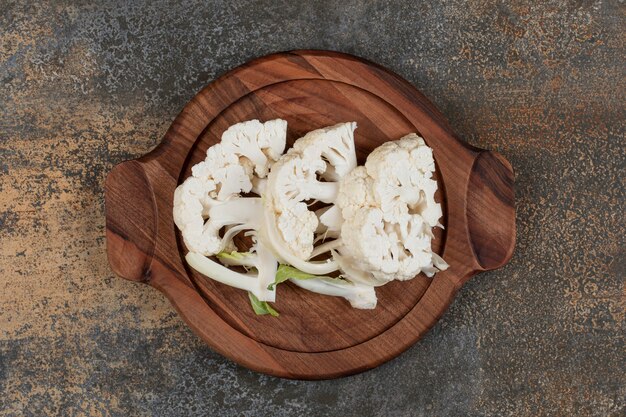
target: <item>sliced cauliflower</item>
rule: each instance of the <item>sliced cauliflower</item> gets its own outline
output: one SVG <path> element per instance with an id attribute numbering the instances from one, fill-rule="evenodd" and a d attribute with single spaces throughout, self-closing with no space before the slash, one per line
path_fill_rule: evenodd
<path id="1" fill-rule="evenodd" d="M 182 233 L 184 241 L 189 250 L 208 256 L 218 253 L 228 245 L 230 239 L 240 230 L 258 228 L 262 206 L 260 198 L 240 198 L 240 194 L 250 192 L 253 188 L 253 183 L 265 178 L 270 165 L 278 159 L 284 149 L 286 141 L 286 121 L 278 119 L 262 123 L 256 120 L 240 123 L 232 126 L 224 132 L 221 142 L 208 148 L 205 160 L 192 167 L 192 175 L 175 190 L 173 214 L 175 223 Z M 219 234 L 222 227 L 229 227 L 229 232 L 222 238 Z"/>
<path id="2" fill-rule="evenodd" d="M 432 227 L 440 226 L 441 208 L 434 198 L 437 184 L 433 177 L 435 166 L 431 150 L 417 134 L 408 135 L 397 141 L 386 143 L 373 151 L 364 166 L 357 167 L 354 139 L 355 122 L 343 123 L 310 132 L 296 141 L 292 149 L 282 156 L 286 142 L 286 121 L 274 120 L 263 123 L 253 120 L 233 125 L 223 133 L 221 142 L 209 148 L 205 160 L 192 167 L 192 175 L 175 190 L 173 215 L 189 252 L 185 258 L 191 267 L 216 281 L 249 291 L 261 302 L 274 301 L 276 284 L 288 279 L 296 285 L 316 293 L 344 297 L 355 308 L 374 308 L 376 304 L 375 286 L 394 280 L 407 280 L 422 272 L 430 276 L 448 266 L 443 260 L 431 251 Z M 244 230 L 254 244 L 246 253 L 235 252 L 233 237 Z M 314 211 L 309 207 L 316 201 L 331 205 Z M 329 252 L 332 258 L 322 261 L 311 260 Z M 326 274 L 341 270 L 343 278 L 332 278 Z M 244 267 L 248 273 L 237 272 L 228 266 Z M 280 279 L 277 267 L 279 260 L 284 276 Z M 215 254 L 220 262 L 210 259 Z M 258 196 L 242 196 L 251 192 Z"/>
<path id="3" fill-rule="evenodd" d="M 438 185 L 432 177 L 435 168 L 431 150 L 419 135 L 410 134 L 397 141 L 388 142 L 375 149 L 368 157 L 365 166 L 356 168 L 342 180 L 336 203 L 342 213 L 341 238 L 342 246 L 338 248 L 335 258 L 345 275 L 353 281 L 375 285 L 381 285 L 392 280 L 409 280 L 422 271 L 430 277 L 438 270 L 448 267 L 442 259 L 431 251 L 432 227 L 436 226 L 442 214 L 441 207 L 433 198 Z"/>
<path id="4" fill-rule="evenodd" d="M 270 251 L 258 238 L 257 234 L 263 223 L 263 205 L 261 197 L 242 197 L 240 193 L 248 193 L 256 187 L 261 188 L 270 167 L 282 154 L 286 141 L 286 121 L 278 119 L 262 123 L 257 120 L 240 123 L 232 126 L 224 132 L 221 142 L 208 148 L 205 160 L 192 167 L 192 175 L 175 190 L 173 213 L 175 223 L 181 231 L 185 245 L 193 255 L 189 258 L 195 261 L 192 265 L 199 266 L 207 272 L 206 264 L 215 266 L 211 278 L 231 276 L 237 272 L 225 275 L 219 264 L 207 258 L 200 262 L 201 257 L 214 255 L 226 249 L 234 249 L 232 239 L 237 233 L 246 230 L 256 242 L 250 262 L 258 269 L 254 291 L 250 290 L 262 301 L 274 300 L 274 292 L 266 290 L 267 285 L 273 281 L 277 265 L 276 259 L 267 255 Z"/>
<path id="5" fill-rule="evenodd" d="M 174 195 L 174 220 L 177 226 L 181 231 L 185 245 L 190 251 L 195 252 L 208 256 L 213 255 L 223 250 L 237 231 L 257 228 L 260 224 L 259 212 L 262 208 L 261 198 L 236 198 L 224 201 L 213 198 L 211 194 L 215 193 L 216 183 L 206 178 L 199 178 L 191 176 L 176 189 Z M 229 230 L 222 239 L 219 234 L 221 229 L 229 225 Z"/>
<path id="6" fill-rule="evenodd" d="M 320 201 L 331 204 L 336 199 L 339 187 L 338 181 L 356 167 L 356 156 L 354 144 L 355 122 L 339 124 L 310 132 L 295 142 L 293 147 L 273 165 L 269 175 L 265 196 L 265 212 L 267 233 L 280 259 L 306 272 L 316 274 L 326 274 L 338 268 L 333 262 L 323 263 L 307 262 L 313 252 L 314 236 L 319 224 L 318 216 L 308 209 L 307 202 L 312 201 Z"/>

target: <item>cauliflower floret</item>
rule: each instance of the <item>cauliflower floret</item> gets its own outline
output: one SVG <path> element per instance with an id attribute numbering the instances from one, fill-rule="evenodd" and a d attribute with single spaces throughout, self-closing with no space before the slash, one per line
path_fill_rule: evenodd
<path id="1" fill-rule="evenodd" d="M 341 245 L 335 257 L 344 273 L 352 280 L 373 285 L 381 285 L 391 280 L 408 280 L 422 272 L 431 276 L 438 270 L 447 268 L 447 264 L 431 251 L 432 227 L 436 226 L 442 214 L 441 207 L 433 198 L 438 185 L 432 177 L 435 168 L 431 150 L 418 135 L 410 134 L 397 141 L 386 143 L 375 149 L 368 157 L 364 167 L 358 167 L 342 180 L 336 204 L 342 210 Z"/>
<path id="2" fill-rule="evenodd" d="M 350 257 L 357 268 L 366 271 L 372 271 L 372 268 L 385 274 L 392 274 L 398 270 L 396 255 L 396 246 L 393 237 L 388 236 L 383 219 L 383 212 L 377 208 L 363 208 L 353 211 L 353 216 L 345 220 L 342 226 L 341 233 L 343 244 L 341 251 L 342 255 Z"/>
<path id="3" fill-rule="evenodd" d="M 239 199 L 240 194 L 250 192 L 253 188 L 253 183 L 264 178 L 271 163 L 280 156 L 285 145 L 286 131 L 286 121 L 278 119 L 264 123 L 254 120 L 233 125 L 224 132 L 221 142 L 208 148 L 205 160 L 192 167 L 192 175 L 176 189 L 174 197 L 174 221 L 182 233 L 184 241 L 189 250 L 208 256 L 218 253 L 230 244 L 230 239 L 241 230 L 258 228 L 261 222 L 259 213 L 263 209 L 259 198 L 251 198 Z M 226 226 L 230 228 L 222 239 L 219 235 L 220 229 Z M 215 215 L 218 209 L 223 214 Z"/>
<path id="4" fill-rule="evenodd" d="M 192 167 L 192 178 L 196 178 L 211 182 L 215 185 L 209 194 L 212 198 L 220 201 L 224 201 L 241 193 L 249 193 L 252 187 L 253 170 L 248 166 L 240 164 L 240 159 L 236 153 L 226 151 L 221 142 L 208 148 L 205 160 L 197 164 Z"/>
<path id="5" fill-rule="evenodd" d="M 325 168 L 325 163 L 320 159 L 310 159 L 306 158 L 301 154 L 291 150 L 275 163 L 268 178 L 268 186 L 267 193 L 269 197 L 273 199 L 274 204 L 279 207 L 289 206 L 295 202 L 313 199 L 329 203 L 333 201 L 336 197 L 338 189 L 338 183 L 334 182 L 322 182 L 318 180 L 316 174 Z"/>
<path id="6" fill-rule="evenodd" d="M 226 130 L 223 134 L 221 142 L 224 148 L 225 154 L 236 155 L 244 159 L 242 165 L 252 166 L 258 177 L 263 178 L 267 175 L 270 166 L 274 162 L 281 156 L 284 150 L 286 142 L 286 131 L 287 123 L 285 120 L 277 119 L 262 123 L 256 120 L 243 122 L 232 126 Z"/>
<path id="7" fill-rule="evenodd" d="M 216 186 L 214 181 L 194 177 L 190 177 L 182 184 L 175 189 L 174 196 L 174 206 L 173 215 L 175 223 L 182 232 L 184 241 L 187 247 L 195 251 L 202 253 L 213 253 L 221 247 L 221 239 L 209 228 L 205 229 L 204 220 L 214 202 L 210 195 L 215 193 Z"/>
<path id="8" fill-rule="evenodd" d="M 182 233 L 185 244 L 189 250 L 208 256 L 218 253 L 230 244 L 230 239 L 241 230 L 257 228 L 260 224 L 262 206 L 259 198 L 248 198 L 238 201 L 240 193 L 249 193 L 255 181 L 265 177 L 270 164 L 278 158 L 285 146 L 287 122 L 279 119 L 262 123 L 256 120 L 236 124 L 228 128 L 221 137 L 223 141 L 208 148 L 205 160 L 191 167 L 191 176 L 174 191 L 174 221 Z M 220 229 L 225 226 L 229 226 L 229 230 L 222 239 L 219 235 Z M 218 211 L 223 214 L 215 215 Z"/>
<path id="9" fill-rule="evenodd" d="M 341 254 L 353 260 L 353 266 L 363 271 L 368 271 L 374 279 L 376 285 L 383 284 L 393 279 L 406 280 L 413 278 L 423 267 L 427 267 L 432 264 L 430 250 L 430 236 L 422 233 L 422 221 L 419 216 L 405 217 L 405 222 L 390 223 L 383 220 L 383 211 L 377 208 L 364 208 L 356 210 L 355 216 L 344 222 L 341 235 L 343 243 Z"/>
<path id="10" fill-rule="evenodd" d="M 354 131 L 357 127 L 356 122 L 351 122 L 347 123 L 342 123 L 309 132 L 306 135 L 295 142 L 293 147 L 294 151 L 301 153 L 306 160 L 317 160 L 322 159 L 328 163 L 320 174 L 320 177 L 329 181 L 338 181 L 350 172 L 357 165 L 354 139 Z"/>
<path id="11" fill-rule="evenodd" d="M 420 214 L 432 228 L 436 226 L 442 214 L 440 205 L 434 201 L 434 194 L 437 189 L 437 183 L 432 177 L 435 167 L 431 149 L 426 145 L 422 138 L 413 133 L 397 141 L 387 142 L 374 150 L 368 157 L 365 166 L 368 176 L 374 179 L 373 188 L 384 214 L 385 221 L 391 221 L 407 215 Z"/>

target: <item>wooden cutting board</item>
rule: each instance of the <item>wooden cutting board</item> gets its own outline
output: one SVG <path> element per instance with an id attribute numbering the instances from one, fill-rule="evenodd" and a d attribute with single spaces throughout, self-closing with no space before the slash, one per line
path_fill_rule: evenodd
<path id="1" fill-rule="evenodd" d="M 456 137 L 439 111 L 409 83 L 383 67 L 350 55 L 324 51 L 293 51 L 266 56 L 236 68 L 207 86 L 188 103 L 172 124 L 160 145 L 144 157 L 116 165 L 107 178 L 105 189 L 107 248 L 110 265 L 116 274 L 126 279 L 150 284 L 166 295 L 190 327 L 214 350 L 248 368 L 280 377 L 306 379 L 334 378 L 367 370 L 395 357 L 412 345 L 430 329 L 448 307 L 458 289 L 476 273 L 501 267 L 512 257 L 515 238 L 513 172 L 509 163 L 497 153 L 474 148 Z M 444 231 L 438 231 L 433 247 L 450 264 L 450 268 L 431 279 L 421 275 L 410 281 L 393 282 L 378 289 L 378 307 L 373 310 L 353 310 L 344 299 L 310 293 L 289 284 L 279 286 L 275 306 L 281 317 L 256 316 L 250 307 L 246 292 L 214 282 L 191 270 L 183 261 L 186 251 L 172 218 L 173 193 L 177 185 L 190 175 L 190 167 L 203 159 L 207 148 L 217 142 L 227 126 L 253 118 L 263 121 L 280 117 L 288 121 L 288 146 L 308 131 L 341 122 L 356 121 L 355 141 L 360 165 L 372 150 L 385 141 L 397 139 L 410 132 L 418 132 L 434 150 L 439 188 L 436 198 L 442 203 Z"/>

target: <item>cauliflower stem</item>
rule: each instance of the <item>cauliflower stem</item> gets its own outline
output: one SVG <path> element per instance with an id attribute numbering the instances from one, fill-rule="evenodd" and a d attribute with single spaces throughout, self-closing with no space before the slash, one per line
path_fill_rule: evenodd
<path id="1" fill-rule="evenodd" d="M 377 301 L 376 294 L 373 286 L 354 283 L 342 279 L 332 278 L 317 278 L 304 280 L 296 279 L 289 279 L 293 284 L 309 291 L 325 295 L 342 297 L 348 301 L 352 307 L 360 309 L 372 309 L 376 307 Z"/>
<path id="2" fill-rule="evenodd" d="M 189 252 L 185 257 L 188 264 L 194 269 L 200 273 L 214 280 L 233 287 L 248 291 L 256 296 L 259 300 L 273 302 L 275 301 L 275 290 L 268 289 L 268 285 L 274 281 L 277 267 L 273 256 L 262 247 L 259 254 L 249 256 L 254 260 L 248 264 L 256 268 L 259 272 L 245 274 L 234 271 L 221 264 L 201 254 L 193 252 Z"/>

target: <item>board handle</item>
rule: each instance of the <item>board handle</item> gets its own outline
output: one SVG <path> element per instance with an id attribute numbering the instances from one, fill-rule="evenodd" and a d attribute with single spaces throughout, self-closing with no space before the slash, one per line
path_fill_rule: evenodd
<path id="1" fill-rule="evenodd" d="M 153 257 L 157 230 L 157 211 L 152 187 L 140 162 L 133 160 L 116 165 L 106 178 L 105 188 L 106 234 L 108 260 L 114 272 L 123 278 L 134 281 L 146 282 L 150 275 L 150 265 Z"/>
<path id="2" fill-rule="evenodd" d="M 474 161 L 468 184 L 466 213 L 470 243 L 480 271 L 484 271 L 496 269 L 507 263 L 513 254 L 516 232 L 514 198 L 514 172 L 511 165 L 502 155 L 492 151 L 481 151 Z"/>

